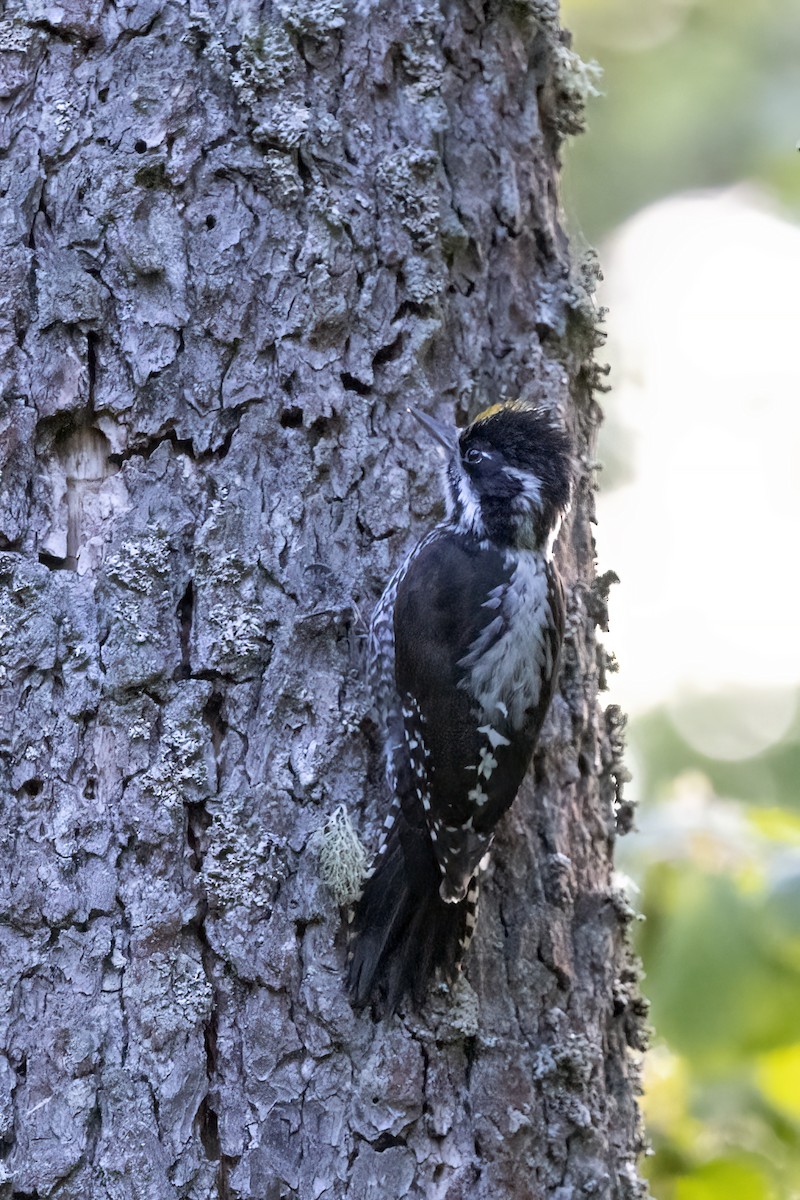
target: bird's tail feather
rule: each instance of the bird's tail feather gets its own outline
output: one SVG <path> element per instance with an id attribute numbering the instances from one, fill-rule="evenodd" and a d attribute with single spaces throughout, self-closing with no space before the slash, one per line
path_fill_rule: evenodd
<path id="1" fill-rule="evenodd" d="M 431 981 L 438 973 L 451 980 L 459 967 L 474 926 L 477 903 L 477 880 L 472 884 L 463 901 L 447 904 L 440 895 L 441 876 L 427 830 L 412 828 L 400 812 L 354 911 L 352 920 L 348 985 L 354 1005 L 361 1008 L 372 998 L 385 1015 L 392 1014 L 407 995 L 417 1008 L 423 1001 Z"/>

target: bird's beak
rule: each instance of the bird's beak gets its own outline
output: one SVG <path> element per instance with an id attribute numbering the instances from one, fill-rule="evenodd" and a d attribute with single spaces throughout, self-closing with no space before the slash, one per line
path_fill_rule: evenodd
<path id="1" fill-rule="evenodd" d="M 416 409 L 408 408 L 407 410 L 422 426 L 426 431 L 438 444 L 444 457 L 449 457 L 457 452 L 458 440 L 458 429 L 440 422 Z"/>

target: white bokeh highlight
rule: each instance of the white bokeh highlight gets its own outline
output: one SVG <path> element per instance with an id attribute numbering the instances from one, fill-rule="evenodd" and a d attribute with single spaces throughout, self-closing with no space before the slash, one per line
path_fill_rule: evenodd
<path id="1" fill-rule="evenodd" d="M 609 307 L 609 351 L 614 389 L 606 405 L 615 427 L 623 426 L 632 436 L 635 480 L 598 498 L 600 568 L 613 567 L 623 582 L 612 594 L 611 644 L 622 665 L 613 696 L 632 712 L 711 694 L 726 694 L 730 705 L 743 704 L 737 720 L 710 735 L 716 757 L 737 757 L 756 752 L 785 733 L 796 713 L 793 692 L 800 682 L 800 388 L 800 230 L 770 210 L 754 194 L 739 188 L 730 192 L 676 197 L 646 209 L 620 228 L 602 253 L 607 283 L 600 300 Z M 752 688 L 773 693 L 768 703 L 754 701 Z M 784 702 L 773 694 L 786 688 Z"/>

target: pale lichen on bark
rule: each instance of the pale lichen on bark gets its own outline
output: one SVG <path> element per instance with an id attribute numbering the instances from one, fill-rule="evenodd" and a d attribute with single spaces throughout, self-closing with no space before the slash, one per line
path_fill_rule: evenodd
<path id="1" fill-rule="evenodd" d="M 619 721 L 597 707 L 604 662 L 594 639 L 591 457 L 596 422 L 593 314 L 558 220 L 557 161 L 561 136 L 578 125 L 581 97 L 553 3 L 297 0 L 266 4 L 10 0 L 0 24 L 0 146 L 5 184 L 0 253 L 0 789 L 0 948 L 6 985 L 0 1005 L 0 1195 L 64 1198 L 347 1197 L 636 1197 L 639 1138 L 630 1047 L 641 1046 L 641 1010 L 610 866 L 620 771 Z M 312 838 L 341 803 L 373 846 L 385 801 L 363 677 L 363 634 L 372 604 L 402 553 L 439 511 L 435 471 L 404 415 L 408 403 L 463 420 L 483 401 L 513 394 L 555 405 L 574 429 L 584 466 L 559 552 L 572 597 L 564 671 L 535 772 L 500 833 L 462 994 L 435 993 L 426 1012 L 380 1025 L 352 1012 L 343 993 L 341 912 L 321 879 Z"/>

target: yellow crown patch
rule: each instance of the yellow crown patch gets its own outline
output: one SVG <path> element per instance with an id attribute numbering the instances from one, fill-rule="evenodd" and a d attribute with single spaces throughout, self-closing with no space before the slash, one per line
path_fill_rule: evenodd
<path id="1" fill-rule="evenodd" d="M 527 402 L 520 400 L 513 400 L 493 404 L 478 414 L 474 419 L 473 424 L 477 424 L 487 420 L 501 411 L 506 410 L 518 412 L 536 412 L 535 406 Z"/>

